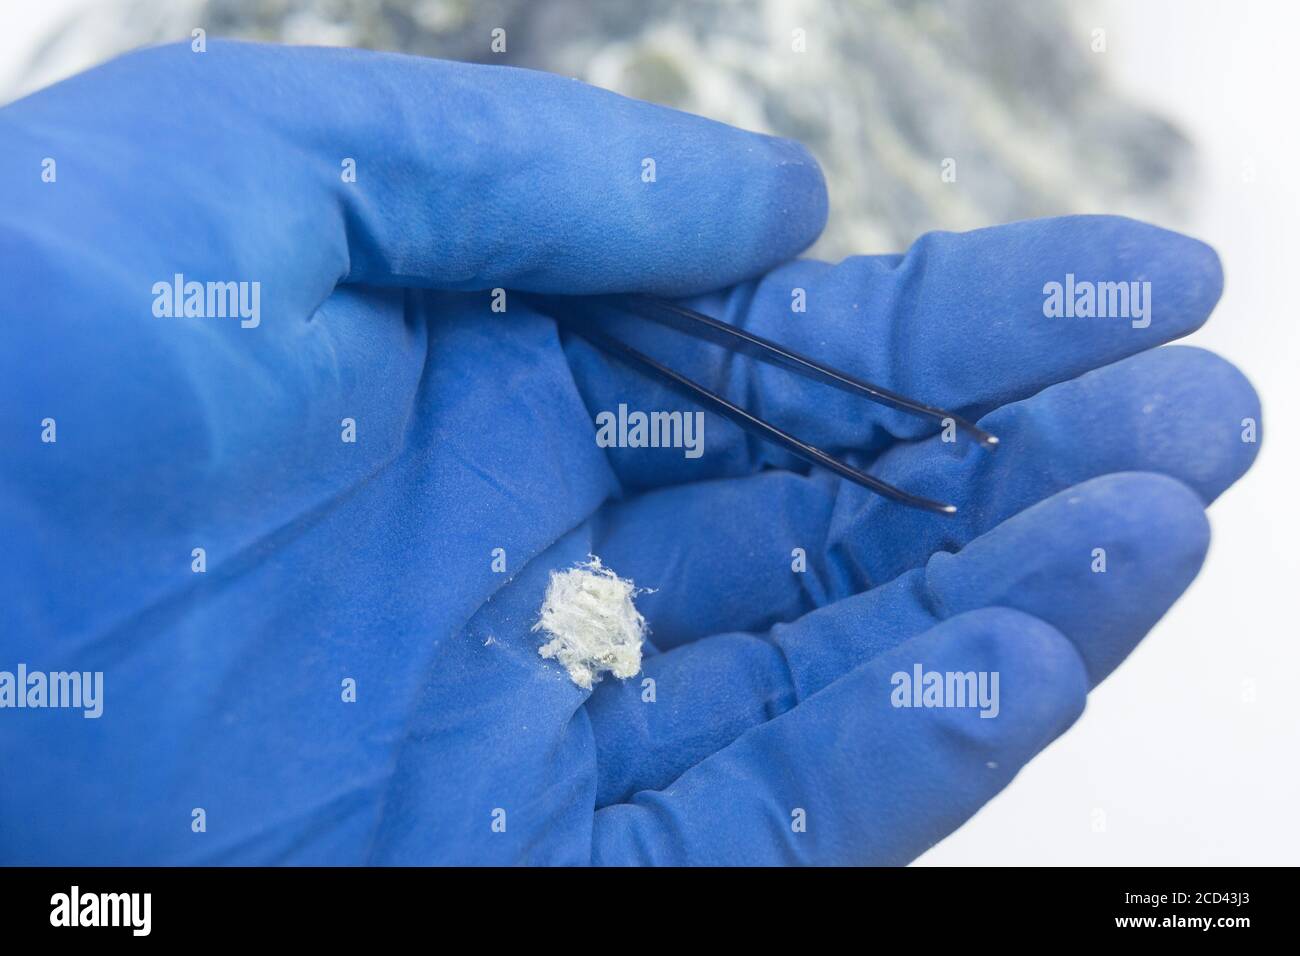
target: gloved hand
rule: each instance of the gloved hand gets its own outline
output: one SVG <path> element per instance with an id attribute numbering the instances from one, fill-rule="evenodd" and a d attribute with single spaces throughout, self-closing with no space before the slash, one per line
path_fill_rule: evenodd
<path id="1" fill-rule="evenodd" d="M 1154 347 L 1198 328 L 1221 292 L 1219 261 L 1205 244 L 1126 219 L 1081 216 L 924 237 L 904 256 L 786 262 L 821 231 L 827 204 L 819 169 L 801 148 L 543 74 L 358 52 L 211 42 L 205 54 L 170 46 L 124 57 L 0 110 L 0 401 L 3 670 L 104 671 L 102 717 L 65 709 L 0 709 L 0 863 L 904 863 L 958 826 L 1079 715 L 1087 689 L 1112 670 L 1194 577 L 1208 545 L 1203 507 L 1247 469 L 1257 446 L 1241 440 L 1242 419 L 1260 417 L 1255 393 L 1234 368 L 1200 349 Z M 956 518 L 912 511 L 796 463 L 710 416 L 704 453 L 596 446 L 592 417 L 604 409 L 689 409 L 679 397 L 597 353 L 512 297 L 494 313 L 492 288 L 560 293 L 643 291 L 672 296 L 909 395 L 974 415 L 1003 441 L 996 453 L 944 442 L 929 426 L 704 346 L 657 342 L 683 370 L 904 488 L 957 502 Z M 653 631 L 642 677 L 579 689 L 531 632 L 549 575 L 591 554 L 653 592 L 638 599 Z M 1098 281 L 1151 281 L 1152 321 L 1045 317 L 1042 286 L 1070 274 Z M 998 672 L 998 716 L 967 708 L 895 708 L 891 674 L 924 670 Z M 258 319 L 155 315 L 155 283 L 260 282 Z"/>

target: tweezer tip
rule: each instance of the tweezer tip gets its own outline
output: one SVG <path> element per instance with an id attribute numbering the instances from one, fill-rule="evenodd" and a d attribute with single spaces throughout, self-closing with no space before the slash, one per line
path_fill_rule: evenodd
<path id="1" fill-rule="evenodd" d="M 994 447 L 1000 444 L 998 437 L 994 435 L 985 433 L 982 439 L 982 443 L 988 447 Z"/>
<path id="2" fill-rule="evenodd" d="M 944 504 L 939 509 L 940 513 L 951 515 L 952 514 L 956 514 L 958 509 L 954 504 Z"/>

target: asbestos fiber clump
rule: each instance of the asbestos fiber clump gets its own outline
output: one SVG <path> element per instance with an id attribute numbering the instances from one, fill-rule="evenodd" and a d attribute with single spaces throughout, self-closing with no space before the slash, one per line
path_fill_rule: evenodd
<path id="1" fill-rule="evenodd" d="M 552 571 L 538 620 L 531 630 L 544 632 L 552 639 L 538 650 L 541 657 L 556 660 L 564 667 L 575 684 L 588 690 L 607 672 L 619 678 L 630 678 L 640 671 L 646 624 L 633 602 L 634 596 L 644 592 L 602 565 L 598 556 L 589 556 L 589 560 L 567 570 Z"/>

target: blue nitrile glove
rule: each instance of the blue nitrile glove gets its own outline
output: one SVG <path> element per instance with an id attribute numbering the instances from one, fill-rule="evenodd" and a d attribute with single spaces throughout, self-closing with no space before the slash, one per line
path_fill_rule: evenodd
<path id="1" fill-rule="evenodd" d="M 1194 577 L 1208 545 L 1203 507 L 1248 468 L 1257 445 L 1242 441 L 1242 420 L 1260 417 L 1255 393 L 1231 366 L 1202 350 L 1153 348 L 1204 322 L 1222 286 L 1217 256 L 1200 242 L 1122 218 L 1074 217 L 922 238 L 906 256 L 784 264 L 819 233 L 827 207 L 820 171 L 801 148 L 543 74 L 348 51 L 211 43 L 204 54 L 173 46 L 127 56 L 0 110 L 1 670 L 104 672 L 102 717 L 71 709 L 0 709 L 0 863 L 903 863 L 957 827 L 1078 716 L 1087 690 L 1118 663 Z M 944 442 L 934 428 L 697 343 L 652 342 L 689 373 L 901 486 L 959 504 L 956 518 L 912 511 L 796 463 L 711 416 L 703 451 L 597 447 L 593 419 L 603 409 L 690 409 L 676 394 L 607 359 L 508 295 L 506 312 L 492 311 L 497 288 L 563 293 L 635 290 L 695 298 L 694 305 L 907 394 L 974 415 L 1003 441 L 996 453 Z M 531 633 L 549 574 L 591 554 L 653 592 L 638 599 L 653 631 L 643 676 L 580 690 Z M 1150 281 L 1151 320 L 1045 317 L 1045 282 Z M 997 717 L 973 708 L 895 708 L 893 674 L 923 670 L 999 674 Z M 260 306 L 243 317 L 157 317 L 155 284 L 258 281 Z"/>

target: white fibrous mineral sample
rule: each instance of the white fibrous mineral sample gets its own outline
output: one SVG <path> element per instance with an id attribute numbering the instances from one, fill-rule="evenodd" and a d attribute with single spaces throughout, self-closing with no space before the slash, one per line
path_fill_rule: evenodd
<path id="1" fill-rule="evenodd" d="M 586 561 L 566 570 L 552 571 L 538 620 L 531 630 L 543 632 L 552 639 L 538 650 L 543 658 L 554 659 L 564 667 L 575 685 L 590 690 L 606 671 L 619 678 L 630 678 L 640 671 L 646 622 L 632 601 L 643 590 L 603 566 L 599 558 L 593 555 Z"/>

